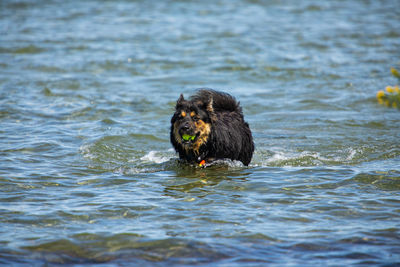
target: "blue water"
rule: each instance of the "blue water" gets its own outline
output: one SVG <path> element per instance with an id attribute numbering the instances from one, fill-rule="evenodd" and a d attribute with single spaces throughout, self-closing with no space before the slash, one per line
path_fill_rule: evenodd
<path id="1" fill-rule="evenodd" d="M 399 1 L 250 1 L 114 1 L 4 1 L 0 5 L 0 265 L 74 265 L 133 266 L 207 265 L 218 266 L 345 266 L 351 265 L 394 266 L 400 263 L 400 115 L 398 110 L 379 105 L 375 98 L 376 92 L 398 82 L 390 74 L 390 67 L 400 68 L 400 32 Z M 209 87 L 230 93 L 240 101 L 253 133 L 256 150 L 249 168 L 234 161 L 204 169 L 179 164 L 169 141 L 170 119 L 180 93 L 189 96 L 198 87 Z"/>

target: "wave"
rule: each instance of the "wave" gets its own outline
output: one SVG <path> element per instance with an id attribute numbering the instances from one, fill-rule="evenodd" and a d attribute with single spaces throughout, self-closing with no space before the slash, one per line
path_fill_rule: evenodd
<path id="1" fill-rule="evenodd" d="M 175 157 L 172 155 L 166 155 L 165 151 L 150 151 L 145 155 L 140 158 L 141 161 L 145 162 L 149 162 L 158 163 L 156 164 L 164 163 Z M 170 154 L 173 152 L 173 149 L 168 149 L 167 153 L 168 152 Z"/>
<path id="2" fill-rule="evenodd" d="M 265 167 L 278 167 L 291 166 L 295 167 L 304 166 L 337 165 L 343 165 L 341 164 L 349 165 L 358 163 L 364 152 L 361 148 L 353 148 L 339 149 L 332 152 L 326 151 L 322 152 L 314 151 L 300 151 L 284 150 L 279 148 L 274 150 L 260 151 L 256 151 L 253 160 L 253 165 Z"/>
<path id="3" fill-rule="evenodd" d="M 91 264 L 96 263 L 100 264 L 117 265 L 126 261 L 130 265 L 153 265 L 160 266 L 159 263 L 164 263 L 161 265 L 171 265 L 182 264 L 190 266 L 224 259 L 229 257 L 227 253 L 205 243 L 195 240 L 189 240 L 174 238 L 149 239 L 140 234 L 130 233 L 122 233 L 111 235 L 101 235 L 83 232 L 65 238 L 57 239 L 44 242 L 36 242 L 35 244 L 22 247 L 23 249 L 18 258 L 10 251 L 8 259 L 11 262 L 17 261 L 27 263 L 31 263 L 69 264 Z"/>
<path id="4" fill-rule="evenodd" d="M 128 135 L 126 136 L 111 136 L 103 137 L 91 143 L 84 144 L 80 147 L 79 151 L 83 157 L 88 161 L 90 166 L 107 171 L 121 169 L 135 169 L 135 173 L 137 173 L 157 170 L 161 171 L 182 166 L 175 151 L 167 146 L 162 149 L 154 149 L 153 141 L 160 141 L 152 135 Z M 314 151 L 310 149 L 304 150 L 298 150 L 290 148 L 277 146 L 275 147 L 259 147 L 255 152 L 250 167 L 302 167 L 347 165 L 354 166 L 370 162 L 392 159 L 397 159 L 400 155 L 400 148 L 395 146 L 358 145 L 350 147 L 343 146 L 331 147 L 316 147 Z M 221 160 L 209 165 L 224 165 L 231 168 L 244 167 L 242 163 L 237 161 Z M 139 149 L 136 145 L 138 141 L 151 143 Z"/>

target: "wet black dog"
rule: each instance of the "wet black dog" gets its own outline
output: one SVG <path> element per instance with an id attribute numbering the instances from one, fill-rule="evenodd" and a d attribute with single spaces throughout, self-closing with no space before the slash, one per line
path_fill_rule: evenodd
<path id="1" fill-rule="evenodd" d="M 177 101 L 174 115 L 171 120 L 170 140 L 175 149 L 179 154 L 180 159 L 190 163 L 196 163 L 202 166 L 215 160 L 220 159 L 240 160 L 245 166 L 250 163 L 254 150 L 254 145 L 251 132 L 248 123 L 244 121 L 242 110 L 238 102 L 229 94 L 209 89 L 199 89 L 197 93 L 188 100 L 185 100 L 182 93 Z"/>

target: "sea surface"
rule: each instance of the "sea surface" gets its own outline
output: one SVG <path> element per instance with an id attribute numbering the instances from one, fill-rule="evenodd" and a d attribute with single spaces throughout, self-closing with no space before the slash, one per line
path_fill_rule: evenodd
<path id="1" fill-rule="evenodd" d="M 400 4 L 399 0 L 355 1 L 218 0 L 214 1 L 120 1 L 2 0 L 0 4 L 0 265 L 9 266 L 195 266 L 400 266 L 400 110 L 377 104 L 376 91 L 399 82 L 390 73 L 390 67 L 400 68 Z M 176 101 L 181 93 L 187 98 L 202 86 L 231 93 L 241 103 L 245 117 L 252 130 L 256 147 L 252 163 L 247 167 L 238 162 L 226 161 L 206 169 L 180 163 L 169 141 L 170 120 Z"/>

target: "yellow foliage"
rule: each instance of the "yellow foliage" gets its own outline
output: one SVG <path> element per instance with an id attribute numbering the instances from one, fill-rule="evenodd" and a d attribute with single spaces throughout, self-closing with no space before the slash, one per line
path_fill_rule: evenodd
<path id="1" fill-rule="evenodd" d="M 386 85 L 385 90 L 379 90 L 376 95 L 376 97 L 378 101 L 378 103 L 386 106 L 400 109 L 400 92 L 399 85 L 394 85 L 396 86 L 387 86 Z M 400 73 L 395 68 L 391 68 L 391 73 L 396 77 L 400 79 Z"/>
<path id="2" fill-rule="evenodd" d="M 386 86 L 386 88 L 385 88 L 388 93 L 394 93 L 394 88 L 391 86 Z"/>
<path id="3" fill-rule="evenodd" d="M 385 96 L 385 92 L 382 90 L 381 90 L 377 92 L 376 96 L 378 100 L 384 97 Z"/>
<path id="4" fill-rule="evenodd" d="M 400 78 L 400 74 L 399 71 L 392 67 L 391 70 L 392 75 L 398 78 Z"/>

